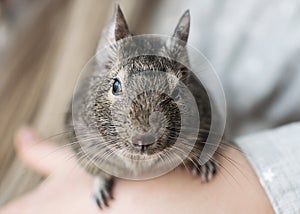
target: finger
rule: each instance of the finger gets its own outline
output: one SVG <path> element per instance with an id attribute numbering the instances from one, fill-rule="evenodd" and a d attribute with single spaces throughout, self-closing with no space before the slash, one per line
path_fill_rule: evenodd
<path id="1" fill-rule="evenodd" d="M 22 161 L 31 168 L 36 171 L 44 175 L 50 175 L 55 170 L 63 165 L 70 156 L 70 152 L 65 148 L 59 147 L 59 146 L 49 142 L 40 142 L 40 139 L 37 133 L 33 130 L 29 128 L 21 128 L 17 133 L 15 139 L 15 144 L 17 152 Z"/>

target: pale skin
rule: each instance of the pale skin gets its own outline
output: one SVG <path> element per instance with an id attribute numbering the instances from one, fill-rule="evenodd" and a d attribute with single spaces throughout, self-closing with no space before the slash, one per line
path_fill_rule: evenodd
<path id="1" fill-rule="evenodd" d="M 47 214 L 60 213 L 72 213 L 76 214 L 89 213 L 131 213 L 181 213 L 220 213 L 224 214 L 243 213 L 259 213 L 270 214 L 274 213 L 269 201 L 254 172 L 244 155 L 236 149 L 229 149 L 227 156 L 232 159 L 229 161 L 223 161 L 222 166 L 216 177 L 209 183 L 201 183 L 200 178 L 195 178 L 185 170 L 179 169 L 155 179 L 144 181 L 132 181 L 117 179 L 113 194 L 115 199 L 110 202 L 110 207 L 100 210 L 91 199 L 91 195 L 93 182 L 93 178 L 86 173 L 77 165 L 75 159 L 71 158 L 72 154 L 67 148 L 62 149 L 50 142 L 41 142 L 36 132 L 27 128 L 19 131 L 16 136 L 16 149 L 21 160 L 31 168 L 48 177 L 41 185 L 31 192 L 21 197 L 10 202 L 0 210 L 0 214 L 10 214 L 19 213 L 28 214 L 43 213 Z"/>

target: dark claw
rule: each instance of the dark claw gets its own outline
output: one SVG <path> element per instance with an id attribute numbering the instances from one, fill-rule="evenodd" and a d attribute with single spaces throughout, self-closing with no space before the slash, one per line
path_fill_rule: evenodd
<path id="1" fill-rule="evenodd" d="M 99 191 L 101 192 L 101 196 L 103 200 L 105 206 L 108 207 L 109 206 L 107 200 L 107 199 L 103 191 L 104 190 Z"/>
<path id="2" fill-rule="evenodd" d="M 109 207 L 109 200 L 111 200 L 113 199 L 112 194 L 112 190 L 114 183 L 112 178 L 110 179 L 106 179 L 99 177 L 100 178 L 96 178 L 95 185 L 95 189 L 93 195 L 93 197 L 97 205 L 100 209 L 102 209 L 106 207 Z"/>
<path id="3" fill-rule="evenodd" d="M 211 162 L 213 166 L 213 170 L 212 171 L 213 175 L 215 175 L 217 171 L 217 166 L 215 162 L 213 161 Z"/>
<path id="4" fill-rule="evenodd" d="M 193 166 L 192 170 L 192 174 L 195 176 L 200 176 L 203 182 L 207 182 L 211 180 L 213 176 L 217 173 L 217 164 L 212 160 L 210 160 L 207 162 L 202 166 L 199 164 Z"/>

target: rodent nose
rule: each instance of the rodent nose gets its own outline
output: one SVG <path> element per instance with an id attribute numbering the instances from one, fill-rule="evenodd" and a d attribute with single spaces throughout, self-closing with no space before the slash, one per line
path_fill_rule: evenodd
<path id="1" fill-rule="evenodd" d="M 140 135 L 134 135 L 132 138 L 132 144 L 135 146 L 140 146 L 138 147 L 144 146 L 148 146 L 152 145 L 155 141 L 155 137 L 153 135 L 149 134 L 144 134 Z"/>

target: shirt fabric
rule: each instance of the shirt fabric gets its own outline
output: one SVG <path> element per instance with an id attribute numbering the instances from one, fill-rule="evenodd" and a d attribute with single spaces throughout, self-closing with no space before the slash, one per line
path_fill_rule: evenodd
<path id="1" fill-rule="evenodd" d="M 296 123 L 255 134 L 238 138 L 235 141 L 245 154 L 259 178 L 261 184 L 265 190 L 276 213 L 281 214 L 296 214 L 300 213 L 300 132 L 300 123 Z"/>

